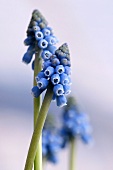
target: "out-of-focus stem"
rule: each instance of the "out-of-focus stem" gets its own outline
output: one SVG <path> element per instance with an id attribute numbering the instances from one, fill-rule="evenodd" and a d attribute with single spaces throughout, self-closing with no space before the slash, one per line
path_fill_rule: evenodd
<path id="1" fill-rule="evenodd" d="M 69 170 L 75 170 L 75 139 L 76 138 L 72 137 L 70 143 L 70 157 L 69 166 Z"/>

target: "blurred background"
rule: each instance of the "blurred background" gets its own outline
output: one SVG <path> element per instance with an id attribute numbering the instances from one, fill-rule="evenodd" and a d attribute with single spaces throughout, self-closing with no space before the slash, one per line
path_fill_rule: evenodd
<path id="1" fill-rule="evenodd" d="M 26 30 L 30 20 L 31 14 L 34 9 L 39 9 L 48 21 L 50 26 L 54 29 L 55 34 L 59 40 L 58 46 L 65 42 L 68 42 L 70 50 L 72 62 L 72 93 L 76 98 L 79 104 L 80 109 L 89 115 L 93 128 L 93 134 L 95 142 L 93 147 L 87 147 L 78 140 L 76 153 L 77 157 L 76 163 L 78 170 L 102 170 L 107 169 L 112 170 L 113 168 L 113 109 L 113 41 L 113 0 L 69 0 L 59 0 L 55 1 L 51 0 L 23 0 L 6 0 L 8 1 L 0 0 L 0 37 L 1 41 L 0 46 L 0 170 L 21 170 L 23 169 L 33 129 L 33 103 L 31 93 L 30 91 L 32 87 L 33 77 L 33 73 L 31 69 L 31 65 L 26 66 L 25 64 L 21 62 L 22 57 L 26 50 L 26 47 L 22 44 L 26 36 Z M 59 158 L 59 164 L 56 165 L 48 164 L 46 169 L 52 170 L 53 168 L 57 170 L 63 169 L 67 170 L 68 158 L 68 152 L 67 150 L 60 153 Z M 57 108 L 54 114 L 59 114 Z M 53 106 L 51 106 L 52 111 Z"/>

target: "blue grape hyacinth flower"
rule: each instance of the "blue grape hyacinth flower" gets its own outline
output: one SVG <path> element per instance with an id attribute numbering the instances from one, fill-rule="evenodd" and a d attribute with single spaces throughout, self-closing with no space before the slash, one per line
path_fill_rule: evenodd
<path id="1" fill-rule="evenodd" d="M 62 57 L 67 60 L 70 61 L 70 56 L 68 46 L 66 43 L 64 44 L 56 50 L 54 55 L 48 51 L 44 50 L 42 53 L 43 63 L 43 69 L 37 74 L 36 79 L 37 85 L 38 87 L 41 91 L 41 93 L 45 90 L 47 89 L 48 85 L 52 84 L 51 85 L 53 89 L 54 102 L 56 99 L 57 106 L 61 107 L 65 106 L 67 102 L 66 95 L 70 94 L 71 90 L 70 86 L 71 84 L 71 77 L 70 79 L 71 72 L 71 68 L 68 64 L 67 66 L 61 64 L 61 61 Z M 33 95 L 33 96 L 37 96 L 38 97 L 37 95 Z M 32 92 L 33 94 L 33 91 Z M 39 94 L 40 96 L 40 93 Z"/>
<path id="2" fill-rule="evenodd" d="M 55 116 L 56 115 L 52 114 L 49 113 L 45 122 L 44 127 L 42 133 L 42 152 L 43 158 L 47 161 L 51 162 L 52 163 L 57 163 L 58 161 L 58 153 L 61 149 L 62 143 L 62 137 L 60 136 L 58 128 L 56 126 L 57 122 L 56 121 Z"/>
<path id="3" fill-rule="evenodd" d="M 22 61 L 26 63 L 27 64 L 29 64 L 31 62 L 32 58 L 36 51 L 36 48 L 40 49 L 41 51 L 42 49 L 42 58 L 45 60 L 49 56 L 51 55 L 49 54 L 54 54 L 56 49 L 56 47 L 54 45 L 58 42 L 56 37 L 53 34 L 52 28 L 48 27 L 48 23 L 47 22 L 40 12 L 38 10 L 34 10 L 32 14 L 32 17 L 27 30 L 27 37 L 24 41 L 24 44 L 27 46 L 32 46 L 30 45 L 34 46 L 35 49 L 33 53 L 32 54 L 32 49 L 29 49 L 29 52 L 25 53 L 22 59 Z M 47 54 L 44 55 L 43 51 L 46 51 Z"/>
<path id="4" fill-rule="evenodd" d="M 51 162 L 53 163 L 57 163 L 58 161 L 58 153 L 61 148 L 62 139 L 57 131 L 53 129 L 50 129 L 44 128 L 42 132 L 42 153 L 44 158 L 46 158 L 46 160 Z"/>
<path id="5" fill-rule="evenodd" d="M 71 101 L 74 99 L 71 97 L 68 98 L 67 106 L 64 108 L 63 113 L 63 125 L 61 130 L 61 134 L 63 138 L 62 148 L 63 147 L 65 147 L 67 143 L 68 144 L 72 137 L 73 138 L 80 138 L 83 142 L 87 144 L 91 142 L 92 142 L 92 129 L 90 124 L 89 121 L 87 114 L 83 113 L 80 112 L 77 107 L 75 103 Z"/>

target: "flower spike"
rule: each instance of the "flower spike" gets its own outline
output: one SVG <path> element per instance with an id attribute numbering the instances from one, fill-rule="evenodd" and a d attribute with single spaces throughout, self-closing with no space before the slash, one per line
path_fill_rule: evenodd
<path id="1" fill-rule="evenodd" d="M 63 56 L 63 59 L 65 59 L 70 62 L 69 53 L 69 51 L 67 43 L 65 43 L 55 51 L 55 55 L 54 55 L 48 50 L 44 50 L 42 53 L 43 64 L 43 68 L 41 72 L 39 73 L 38 74 L 35 79 L 36 79 L 38 88 L 42 90 L 46 90 L 49 85 L 51 84 L 53 88 L 54 98 L 55 99 L 56 99 L 57 106 L 61 107 L 65 106 L 67 101 L 65 95 L 66 95 L 70 94 L 71 90 L 70 86 L 71 78 L 70 80 L 71 69 L 69 65 L 67 66 L 60 64 Z"/>

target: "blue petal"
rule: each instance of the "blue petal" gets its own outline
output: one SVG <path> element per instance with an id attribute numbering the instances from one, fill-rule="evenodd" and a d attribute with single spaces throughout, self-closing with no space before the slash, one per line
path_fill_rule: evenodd
<path id="1" fill-rule="evenodd" d="M 52 53 L 47 50 L 43 50 L 42 54 L 41 55 L 44 60 L 46 60 L 50 59 L 50 58 L 52 55 Z"/>
<path id="2" fill-rule="evenodd" d="M 69 84 L 69 80 L 67 74 L 64 73 L 60 75 L 60 80 L 61 84 L 65 85 Z"/>
<path id="3" fill-rule="evenodd" d="M 64 88 L 64 92 L 66 95 L 70 94 L 71 90 L 70 85 L 64 85 L 63 88 Z"/>
<path id="4" fill-rule="evenodd" d="M 53 54 L 55 54 L 56 48 L 57 50 L 56 46 L 50 45 L 48 45 L 47 50 L 48 50 Z"/>
<path id="5" fill-rule="evenodd" d="M 71 75 L 71 68 L 69 66 L 65 66 L 65 72 L 67 75 Z"/>
<path id="6" fill-rule="evenodd" d="M 35 35 L 36 40 L 40 40 L 44 38 L 42 37 L 44 37 L 42 32 L 41 31 L 37 31 L 36 30 Z"/>
<path id="7" fill-rule="evenodd" d="M 49 77 L 54 74 L 54 68 L 50 66 L 49 67 L 48 66 L 44 72 L 45 76 Z"/>
<path id="8" fill-rule="evenodd" d="M 52 61 L 48 60 L 47 61 L 43 63 L 43 70 L 47 69 L 47 67 L 51 66 L 51 62 Z"/>
<path id="9" fill-rule="evenodd" d="M 33 56 L 34 55 L 29 53 L 29 52 L 26 52 L 23 57 L 22 60 L 24 62 L 27 64 L 29 64 L 31 61 Z"/>
<path id="10" fill-rule="evenodd" d="M 45 37 L 50 35 L 51 33 L 51 31 L 49 29 L 45 28 L 41 30 L 43 31 L 42 32 Z"/>
<path id="11" fill-rule="evenodd" d="M 45 40 L 48 42 L 49 45 L 55 45 L 56 44 L 56 40 L 55 37 L 51 36 L 47 36 L 46 38 L 45 36 Z"/>
<path id="12" fill-rule="evenodd" d="M 38 44 L 39 48 L 43 49 L 47 48 L 48 44 L 48 42 L 44 39 L 40 39 L 42 40 L 39 40 Z"/>
<path id="13" fill-rule="evenodd" d="M 37 83 L 41 78 L 45 78 L 45 75 L 43 71 L 41 71 L 41 73 L 40 71 L 36 77 L 35 78 Z"/>
<path id="14" fill-rule="evenodd" d="M 31 91 L 33 96 L 36 98 L 40 97 L 38 96 L 42 93 L 42 89 L 41 91 L 37 86 L 34 86 Z"/>
<path id="15" fill-rule="evenodd" d="M 53 74 L 51 77 L 51 81 L 53 85 L 55 85 L 59 83 L 60 82 L 60 78 L 59 74 Z"/>
<path id="16" fill-rule="evenodd" d="M 64 73 L 65 69 L 63 65 L 58 65 L 57 67 L 56 65 L 55 72 L 59 74 L 60 74 Z"/>
<path id="17" fill-rule="evenodd" d="M 56 99 L 57 102 L 57 106 L 62 107 L 66 105 L 67 105 L 67 100 L 65 96 L 63 95 L 61 96 L 57 96 Z"/>
<path id="18" fill-rule="evenodd" d="M 37 83 L 38 88 L 42 90 L 45 90 L 47 87 L 49 83 L 49 81 L 45 78 L 41 78 Z"/>
<path id="19" fill-rule="evenodd" d="M 56 96 L 60 96 L 64 94 L 64 90 L 62 85 L 60 84 L 58 84 L 54 86 L 53 91 L 55 95 L 56 93 Z"/>

